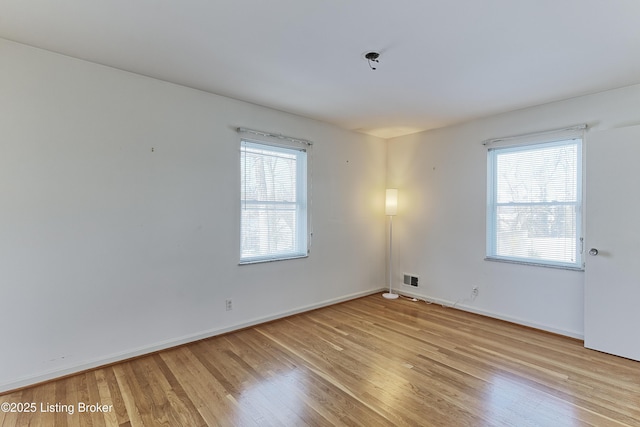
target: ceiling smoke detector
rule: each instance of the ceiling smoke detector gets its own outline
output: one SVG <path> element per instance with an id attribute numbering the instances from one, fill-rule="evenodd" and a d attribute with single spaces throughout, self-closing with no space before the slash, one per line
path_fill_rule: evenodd
<path id="1" fill-rule="evenodd" d="M 366 53 L 364 56 L 365 59 L 367 59 L 369 66 L 372 70 L 376 70 L 377 69 L 377 65 L 379 62 L 380 53 L 373 51 Z"/>

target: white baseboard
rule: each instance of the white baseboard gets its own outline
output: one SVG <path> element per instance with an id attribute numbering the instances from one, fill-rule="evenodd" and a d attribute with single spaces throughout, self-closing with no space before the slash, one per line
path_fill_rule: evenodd
<path id="1" fill-rule="evenodd" d="M 438 298 L 435 298 L 417 294 L 409 291 L 395 289 L 399 294 L 434 303 L 449 307 L 453 307 L 455 305 L 455 308 L 465 311 L 517 324 L 577 339 L 584 340 L 584 334 L 576 331 L 567 330 L 554 327 L 503 314 L 481 309 L 462 303 L 455 304 L 455 301 L 450 301 Z"/>
<path id="2" fill-rule="evenodd" d="M 222 328 L 209 330 L 157 343 L 153 345 L 116 353 L 88 361 L 30 376 L 26 376 L 10 382 L 0 384 L 0 393 L 4 393 L 21 388 L 67 376 L 137 357 L 204 339 L 227 333 L 297 314 L 328 306 L 380 292 L 382 288 L 371 290 L 355 293 L 286 311 L 264 317 L 257 318 Z"/>
<path id="3" fill-rule="evenodd" d="M 66 367 L 57 369 L 31 376 L 26 376 L 10 382 L 0 384 L 0 393 L 2 393 L 67 376 L 159 351 L 253 326 L 297 314 L 385 291 L 388 288 L 379 288 L 379 289 L 364 291 L 332 299 L 267 316 L 248 320 L 248 321 L 218 329 L 213 329 L 157 343 L 153 345 L 112 354 L 107 356 Z M 502 320 L 582 340 L 585 338 L 582 333 L 552 327 L 518 318 L 480 309 L 464 304 L 456 304 L 454 308 Z M 394 289 L 399 294 L 430 302 L 452 307 L 454 302 L 438 298 L 434 298 L 405 291 Z"/>

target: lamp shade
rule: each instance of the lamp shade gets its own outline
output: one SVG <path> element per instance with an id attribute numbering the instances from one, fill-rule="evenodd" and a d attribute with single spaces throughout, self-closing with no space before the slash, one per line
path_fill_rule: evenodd
<path id="1" fill-rule="evenodd" d="M 385 214 L 389 216 L 393 216 L 397 214 L 398 198 L 398 189 L 387 189 L 386 191 Z"/>

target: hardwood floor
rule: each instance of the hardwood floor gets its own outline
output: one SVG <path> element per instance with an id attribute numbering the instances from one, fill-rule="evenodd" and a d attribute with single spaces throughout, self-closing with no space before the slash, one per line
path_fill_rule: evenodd
<path id="1" fill-rule="evenodd" d="M 440 306 L 402 300 L 389 301 L 374 295 L 221 336 L 1 396 L 0 404 L 36 403 L 34 413 L 0 412 L 1 426 L 307 426 L 584 426 L 640 426 L 640 363 L 585 349 L 578 341 Z M 99 404 L 106 412 L 88 412 L 81 404 Z"/>

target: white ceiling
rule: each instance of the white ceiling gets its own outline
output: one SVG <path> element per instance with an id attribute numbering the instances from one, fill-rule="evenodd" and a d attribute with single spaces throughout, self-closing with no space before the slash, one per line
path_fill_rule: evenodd
<path id="1" fill-rule="evenodd" d="M 633 84 L 640 83 L 640 0 L 161 0 L 0 0 L 0 37 L 125 70 L 336 124 L 341 127 L 387 138 L 470 120 L 478 117 Z M 362 55 L 371 49 L 381 52 L 379 69 L 372 71 Z"/>

